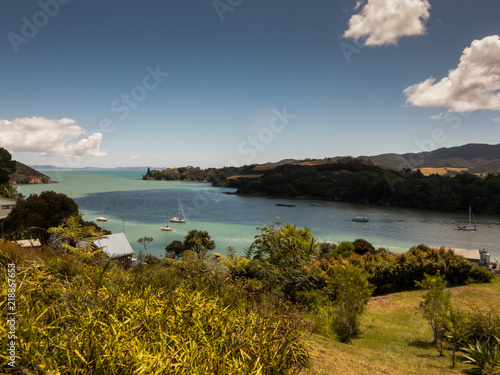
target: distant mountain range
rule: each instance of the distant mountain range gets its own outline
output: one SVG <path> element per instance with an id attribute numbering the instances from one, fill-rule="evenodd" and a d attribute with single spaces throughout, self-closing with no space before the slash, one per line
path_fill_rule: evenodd
<path id="1" fill-rule="evenodd" d="M 418 168 L 425 174 L 430 174 L 434 173 L 452 175 L 462 172 L 480 174 L 500 172 L 500 144 L 492 145 L 481 143 L 470 143 L 462 146 L 452 147 L 443 147 L 433 151 L 414 153 L 398 154 L 392 153 L 369 156 L 360 156 L 356 159 L 364 160 L 367 163 L 372 163 L 381 167 L 398 170 L 409 168 L 413 170 Z M 256 170 L 264 167 L 268 169 L 278 165 L 287 164 L 318 164 L 322 162 L 327 163 L 336 162 L 346 158 L 345 156 L 336 156 L 319 160 L 315 159 L 307 159 L 303 160 L 291 159 L 285 159 L 275 163 L 267 163 L 255 168 Z"/>
<path id="2" fill-rule="evenodd" d="M 478 174 L 500 171 L 500 144 L 495 145 L 483 144 L 467 144 L 462 146 L 443 148 L 428 152 L 399 154 L 390 153 L 366 157 L 362 157 L 369 159 L 380 166 L 392 169 L 399 169 L 408 168 L 413 169 L 420 168 L 423 172 L 428 174 L 434 172 L 442 174 L 454 174 L 463 171 Z"/>
<path id="3" fill-rule="evenodd" d="M 443 148 L 428 152 L 399 154 L 389 153 L 372 156 L 361 156 L 357 158 L 363 160 L 367 163 L 377 165 L 385 168 L 399 170 L 409 168 L 413 170 L 418 168 L 425 174 L 435 173 L 449 175 L 465 172 L 476 174 L 480 174 L 500 172 L 500 144 L 493 145 L 485 144 L 467 144 L 462 146 Z M 45 183 L 53 182 L 49 178 L 38 170 L 68 170 L 72 169 L 91 170 L 103 170 L 107 169 L 124 170 L 147 170 L 148 166 L 140 167 L 99 168 L 95 167 L 73 168 L 60 167 L 49 165 L 34 165 L 30 167 L 17 161 L 16 173 L 11 175 L 11 179 L 14 184 Z M 255 166 L 250 173 L 259 173 L 259 171 L 271 169 L 279 165 L 288 164 L 298 164 L 309 165 L 335 162 L 346 158 L 344 155 L 322 159 L 307 159 L 303 160 L 285 159 L 275 163 L 267 163 Z M 156 168 L 150 167 L 150 169 L 162 170 L 164 168 Z"/>
<path id="4" fill-rule="evenodd" d="M 449 175 L 453 175 L 462 172 L 466 172 L 476 174 L 480 174 L 500 172 L 500 144 L 495 145 L 483 144 L 467 144 L 462 146 L 443 148 L 428 152 L 398 154 L 394 153 L 389 153 L 372 156 L 361 156 L 356 159 L 364 160 L 367 163 L 371 163 L 389 169 L 400 170 L 409 168 L 413 170 L 419 169 L 425 174 L 430 174 L 435 173 Z M 269 169 L 277 165 L 288 164 L 315 164 L 336 162 L 346 158 L 345 156 L 336 156 L 319 160 L 307 159 L 303 160 L 289 159 L 285 159 L 275 163 L 268 163 L 255 167 L 255 171 L 262 168 Z"/>

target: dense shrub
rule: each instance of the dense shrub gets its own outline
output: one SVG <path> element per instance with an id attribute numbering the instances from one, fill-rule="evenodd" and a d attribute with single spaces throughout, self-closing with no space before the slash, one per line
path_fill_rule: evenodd
<path id="1" fill-rule="evenodd" d="M 479 266 L 473 266 L 470 271 L 470 278 L 472 283 L 488 283 L 492 281 L 494 277 L 494 275 L 489 271 L 483 267 Z"/>
<path id="2" fill-rule="evenodd" d="M 91 374 L 226 374 L 247 374 L 251 373 L 274 374 L 296 373 L 308 364 L 309 356 L 303 342 L 300 320 L 294 317 L 293 310 L 257 308 L 241 292 L 237 294 L 223 273 L 209 267 L 196 257 L 184 262 L 168 259 L 152 265 L 138 267 L 126 272 L 110 263 L 100 264 L 84 261 L 72 254 L 56 254 L 45 248 L 37 253 L 1 242 L 0 247 L 1 272 L 0 281 L 6 283 L 6 264 L 15 263 L 17 271 L 16 311 L 20 314 L 16 330 L 18 354 L 17 368 L 20 373 L 41 374 L 54 373 Z M 0 290 L 0 305 L 5 312 L 7 297 L 7 287 Z M 6 325 L 0 325 L 0 336 L 6 337 Z M 5 369 L 7 357 L 1 356 L 0 365 Z M 236 301 L 232 306 L 225 303 L 229 298 Z M 6 353 L 4 340 L 1 350 Z"/>
<path id="3" fill-rule="evenodd" d="M 419 245 L 419 247 L 412 248 L 408 252 L 400 254 L 389 254 L 382 252 L 374 255 L 369 253 L 362 256 L 357 256 L 351 257 L 350 261 L 365 270 L 370 274 L 369 281 L 376 286 L 376 293 L 384 293 L 412 288 L 415 286 L 415 281 L 419 281 L 423 280 L 425 274 L 433 275 L 439 273 L 444 276 L 448 283 L 452 285 L 465 284 L 469 278 L 472 266 L 464 257 L 456 255 L 452 250 L 443 248 L 437 249 Z"/>

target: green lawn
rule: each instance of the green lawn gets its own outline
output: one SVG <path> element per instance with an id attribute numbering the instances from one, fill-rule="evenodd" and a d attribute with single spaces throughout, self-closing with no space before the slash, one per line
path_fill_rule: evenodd
<path id="1" fill-rule="evenodd" d="M 310 337 L 312 349 L 312 368 L 301 373 L 305 375 L 358 374 L 416 374 L 420 375 L 445 374 L 463 374 L 472 367 L 458 360 L 455 369 L 451 368 L 451 359 L 447 352 L 442 358 L 432 343 L 432 332 L 430 326 L 422 316 L 419 307 L 422 292 L 413 291 L 390 294 L 386 296 L 374 297 L 370 301 L 362 322 L 361 335 L 353 340 L 352 344 L 341 344 L 333 338 L 316 335 Z M 449 289 L 453 296 L 453 305 L 462 309 L 486 309 L 500 305 L 500 277 L 491 284 L 476 284 Z"/>

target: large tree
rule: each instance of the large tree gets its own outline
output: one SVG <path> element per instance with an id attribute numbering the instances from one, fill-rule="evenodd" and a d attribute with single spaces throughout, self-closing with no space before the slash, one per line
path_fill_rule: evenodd
<path id="1" fill-rule="evenodd" d="M 64 194 L 51 191 L 45 191 L 38 195 L 34 194 L 27 198 L 19 200 L 5 221 L 4 228 L 5 232 L 10 234 L 11 237 L 20 238 L 38 238 L 43 242 L 47 242 L 50 236 L 47 230 L 52 227 L 58 227 L 65 219 L 79 214 L 77 204 L 70 198 Z"/>

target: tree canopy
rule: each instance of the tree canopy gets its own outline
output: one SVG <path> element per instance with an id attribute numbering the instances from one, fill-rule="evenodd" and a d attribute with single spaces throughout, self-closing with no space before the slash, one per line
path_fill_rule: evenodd
<path id="1" fill-rule="evenodd" d="M 51 191 L 44 191 L 38 195 L 34 194 L 25 199 L 20 199 L 9 215 L 5 220 L 4 229 L 10 236 L 17 239 L 30 238 L 37 238 L 46 243 L 51 235 L 46 231 L 52 227 L 57 227 L 66 219 L 72 216 L 78 215 L 78 206 L 73 200 L 64 194 Z"/>
<path id="2" fill-rule="evenodd" d="M 197 254 L 200 259 L 203 259 L 208 252 L 215 249 L 215 242 L 211 238 L 207 231 L 191 230 L 185 237 L 184 243 L 184 247 L 188 250 L 193 250 Z"/>

